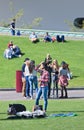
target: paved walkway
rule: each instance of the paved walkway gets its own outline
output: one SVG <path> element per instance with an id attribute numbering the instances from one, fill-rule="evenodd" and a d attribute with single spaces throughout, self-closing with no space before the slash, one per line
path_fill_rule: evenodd
<path id="1" fill-rule="evenodd" d="M 0 100 L 4 101 L 11 100 L 28 100 L 22 96 L 22 93 L 18 93 L 14 90 L 10 90 L 6 91 L 8 90 L 5 91 L 1 90 L 0 93 Z M 79 99 L 84 99 L 84 89 L 71 89 L 73 90 L 68 90 L 68 98 L 71 99 L 76 99 L 81 98 Z M 59 97 L 60 95 L 60 89 L 59 91 Z M 52 100 L 52 95 L 51 98 Z"/>

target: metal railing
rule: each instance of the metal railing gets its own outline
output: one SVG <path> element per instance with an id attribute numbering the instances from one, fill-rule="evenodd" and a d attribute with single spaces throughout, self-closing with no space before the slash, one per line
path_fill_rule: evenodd
<path id="1" fill-rule="evenodd" d="M 16 34 L 19 29 L 22 36 L 28 36 L 33 32 L 35 32 L 39 37 L 43 37 L 47 31 L 48 32 L 50 32 L 48 33 L 52 36 L 60 35 L 64 35 L 66 38 L 70 38 L 74 39 L 72 38 L 79 39 L 84 39 L 84 32 L 74 32 L 60 31 L 56 31 L 46 30 L 42 30 L 30 29 L 26 29 L 16 28 Z M 0 27 L 0 35 L 11 35 L 11 33 L 10 28 Z"/>

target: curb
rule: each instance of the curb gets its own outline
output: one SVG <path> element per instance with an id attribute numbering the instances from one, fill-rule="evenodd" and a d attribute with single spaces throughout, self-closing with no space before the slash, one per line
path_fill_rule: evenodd
<path id="1" fill-rule="evenodd" d="M 1 88 L 0 91 L 15 91 L 17 89 L 5 88 Z"/>
<path id="2" fill-rule="evenodd" d="M 16 89 L 12 88 L 0 88 L 0 91 L 16 91 Z M 67 90 L 84 90 L 84 87 L 79 87 L 81 88 L 67 88 Z M 59 89 L 60 91 L 60 88 Z M 52 89 L 51 88 L 51 90 L 52 90 Z"/>

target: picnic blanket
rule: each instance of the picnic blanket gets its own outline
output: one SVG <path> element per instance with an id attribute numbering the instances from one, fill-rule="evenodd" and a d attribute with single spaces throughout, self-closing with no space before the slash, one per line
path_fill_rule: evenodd
<path id="1" fill-rule="evenodd" d="M 55 114 L 51 114 L 47 117 L 70 117 L 77 116 L 77 114 L 72 112 L 68 112 L 70 113 L 59 113 L 57 114 L 53 113 Z"/>

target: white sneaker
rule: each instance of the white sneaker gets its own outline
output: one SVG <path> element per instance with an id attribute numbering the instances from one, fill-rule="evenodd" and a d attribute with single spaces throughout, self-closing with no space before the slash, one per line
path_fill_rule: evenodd
<path id="1" fill-rule="evenodd" d="M 33 96 L 31 96 L 31 99 L 33 99 Z"/>
<path id="2" fill-rule="evenodd" d="M 19 55 L 19 59 L 21 56 L 22 55 Z"/>

